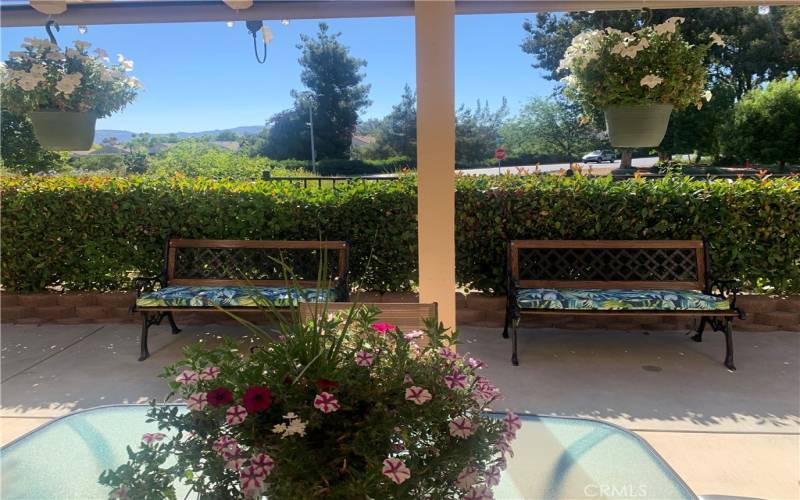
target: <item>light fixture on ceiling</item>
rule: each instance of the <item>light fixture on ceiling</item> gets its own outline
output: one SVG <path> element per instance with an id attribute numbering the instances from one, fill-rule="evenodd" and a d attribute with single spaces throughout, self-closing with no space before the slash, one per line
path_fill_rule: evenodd
<path id="1" fill-rule="evenodd" d="M 768 15 L 770 12 L 770 6 L 768 5 L 760 5 L 758 8 L 758 13 L 761 15 Z"/>
<path id="2" fill-rule="evenodd" d="M 226 25 L 229 28 L 233 28 L 235 24 L 235 22 L 233 21 L 228 21 L 227 20 Z"/>
<path id="3" fill-rule="evenodd" d="M 88 27 L 85 25 L 79 25 L 78 28 L 78 32 L 82 35 L 87 33 L 88 31 Z"/>
<path id="4" fill-rule="evenodd" d="M 56 15 L 65 12 L 67 8 L 66 0 L 30 0 L 30 6 L 34 9 L 44 14 L 51 15 Z"/>
<path id="5" fill-rule="evenodd" d="M 249 9 L 253 4 L 253 0 L 223 0 L 226 5 L 232 9 L 236 10 L 240 10 Z"/>
<path id="6" fill-rule="evenodd" d="M 262 64 L 266 61 L 267 55 L 267 45 L 271 42 L 273 37 L 271 29 L 259 20 L 246 21 L 246 27 L 251 36 L 252 34 L 254 51 L 257 62 Z M 259 32 L 260 32 L 262 38 L 264 49 L 263 56 L 259 56 L 256 37 Z"/>
<path id="7" fill-rule="evenodd" d="M 290 24 L 290 20 L 288 19 L 283 19 L 279 22 L 284 26 L 288 26 Z"/>

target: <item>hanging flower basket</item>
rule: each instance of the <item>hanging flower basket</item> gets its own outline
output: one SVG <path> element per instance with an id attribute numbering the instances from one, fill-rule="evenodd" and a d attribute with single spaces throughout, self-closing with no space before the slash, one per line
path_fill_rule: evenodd
<path id="1" fill-rule="evenodd" d="M 97 116 L 94 112 L 35 111 L 30 116 L 35 136 L 42 147 L 49 150 L 77 151 L 85 151 L 91 149 L 95 133 L 95 127 Z"/>
<path id="2" fill-rule="evenodd" d="M 603 111 L 611 144 L 616 147 L 654 147 L 660 144 L 666 132 L 672 110 L 681 110 L 692 104 L 701 109 L 703 102 L 711 99 L 711 93 L 705 89 L 707 78 L 705 56 L 714 45 L 725 46 L 722 38 L 716 33 L 711 34 L 709 43 L 694 45 L 685 40 L 678 29 L 684 18 L 672 17 L 660 24 L 645 27 L 630 33 L 611 28 L 589 31 L 578 34 L 566 51 L 558 69 L 569 72 L 563 79 L 566 85 L 564 92 L 567 96 L 581 103 L 587 115 L 595 115 Z"/>
<path id="3" fill-rule="evenodd" d="M 79 41 L 63 51 L 55 44 L 47 40 L 26 38 L 22 46 L 23 50 L 9 52 L 8 59 L 0 67 L 4 108 L 17 115 L 28 116 L 31 120 L 36 138 L 45 150 L 82 151 L 90 149 L 93 143 L 96 120 L 120 110 L 134 100 L 141 85 L 137 79 L 126 74 L 133 69 L 133 62 L 118 54 L 118 64 L 111 64 L 107 53 L 101 49 L 94 49 L 95 56 L 88 53 L 89 42 Z"/>
<path id="4" fill-rule="evenodd" d="M 611 144 L 615 147 L 624 148 L 655 147 L 659 145 L 665 136 L 673 106 L 669 104 L 652 104 L 650 105 L 619 107 L 610 107 L 604 110 L 607 131 Z"/>

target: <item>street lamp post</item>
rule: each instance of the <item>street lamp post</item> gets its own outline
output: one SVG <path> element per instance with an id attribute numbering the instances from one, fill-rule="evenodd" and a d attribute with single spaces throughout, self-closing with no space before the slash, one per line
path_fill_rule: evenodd
<path id="1" fill-rule="evenodd" d="M 309 99 L 309 115 L 310 137 L 311 157 L 312 171 L 316 176 L 316 155 L 314 139 L 314 133 L 313 116 L 311 100 Z"/>

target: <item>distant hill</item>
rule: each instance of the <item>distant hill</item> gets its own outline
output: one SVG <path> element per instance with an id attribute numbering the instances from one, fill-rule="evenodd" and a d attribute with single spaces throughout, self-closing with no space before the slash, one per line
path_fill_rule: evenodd
<path id="1" fill-rule="evenodd" d="M 197 132 L 175 132 L 176 136 L 182 139 L 186 138 L 217 134 L 224 131 L 231 131 L 238 134 L 245 135 L 256 135 L 265 127 L 261 126 L 240 126 L 228 129 L 220 129 Z M 103 140 L 111 137 L 115 137 L 119 143 L 123 143 L 127 142 L 133 138 L 134 132 L 123 130 L 116 130 L 100 129 L 95 131 L 94 144 L 101 144 Z M 170 135 L 170 133 L 162 134 L 151 134 L 160 136 L 165 135 Z"/>

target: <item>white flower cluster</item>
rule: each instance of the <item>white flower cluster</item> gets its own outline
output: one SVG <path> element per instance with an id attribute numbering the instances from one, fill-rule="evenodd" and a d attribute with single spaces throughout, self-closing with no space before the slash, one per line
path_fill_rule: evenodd
<path id="1" fill-rule="evenodd" d="M 40 85 L 49 81 L 55 82 L 55 91 L 68 98 L 86 81 L 85 75 L 79 71 L 67 73 L 64 63 L 72 59 L 86 63 L 94 60 L 100 62 L 91 66 L 99 75 L 100 80 L 105 83 L 119 81 L 132 88 L 143 88 L 141 82 L 136 77 L 127 77 L 125 73 L 133 70 L 134 62 L 118 54 L 119 67 L 105 66 L 110 61 L 106 51 L 99 48 L 95 49 L 96 57 L 87 55 L 86 50 L 92 46 L 90 42 L 78 40 L 74 42 L 75 48 L 66 48 L 62 53 L 58 46 L 48 40 L 33 38 L 25 38 L 23 44 L 26 51 L 9 51 L 8 59 L 18 62 L 31 61 L 30 69 L 26 71 L 6 68 L 3 72 L 3 80 L 12 83 L 28 93 L 34 90 Z"/>
<path id="2" fill-rule="evenodd" d="M 597 30 L 590 30 L 592 31 L 583 32 L 574 37 L 571 44 L 566 50 L 564 56 L 560 62 L 558 70 L 572 69 L 585 67 L 589 62 L 598 58 L 601 42 L 605 35 L 603 31 Z"/>

